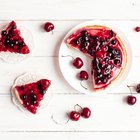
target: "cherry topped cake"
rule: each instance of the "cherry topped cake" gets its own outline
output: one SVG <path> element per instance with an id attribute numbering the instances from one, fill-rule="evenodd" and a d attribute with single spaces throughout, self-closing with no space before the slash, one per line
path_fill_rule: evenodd
<path id="1" fill-rule="evenodd" d="M 25 54 L 29 54 L 30 52 L 29 48 L 21 35 L 19 28 L 18 30 L 17 27 L 16 22 L 12 21 L 1 33 L 0 38 L 0 52 L 9 52 L 14 53 Z"/>
<path id="2" fill-rule="evenodd" d="M 14 95 L 21 105 L 30 112 L 34 114 L 36 114 L 37 110 L 40 106 L 41 103 L 40 103 L 43 99 L 45 94 L 49 87 L 51 83 L 51 81 L 47 79 L 41 79 L 35 82 L 30 83 L 22 85 L 18 86 L 20 85 L 15 86 L 12 90 Z"/>
<path id="3" fill-rule="evenodd" d="M 109 86 L 115 79 L 119 77 L 125 68 L 126 62 L 127 57 L 125 47 L 123 43 L 119 37 L 116 32 L 109 28 L 104 26 L 94 25 L 92 26 L 87 26 L 79 29 L 72 34 L 66 39 L 66 43 L 69 47 L 74 48 L 79 51 L 88 56 L 92 61 L 91 67 L 91 71 L 93 76 L 93 85 L 95 90 L 102 89 L 103 89 Z"/>

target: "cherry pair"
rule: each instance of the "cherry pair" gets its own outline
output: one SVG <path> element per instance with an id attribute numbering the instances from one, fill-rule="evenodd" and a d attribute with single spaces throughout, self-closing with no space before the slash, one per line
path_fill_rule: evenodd
<path id="1" fill-rule="evenodd" d="M 77 57 L 75 58 L 70 55 L 66 55 L 68 56 L 61 56 L 64 57 L 70 57 L 74 60 L 73 61 L 72 63 L 75 68 L 79 69 L 84 65 L 83 60 L 79 57 Z M 81 72 L 80 70 L 79 77 L 81 80 L 87 80 L 89 76 L 88 77 L 88 73 L 84 70 L 82 70 Z"/>
<path id="2" fill-rule="evenodd" d="M 74 111 L 71 111 L 69 114 L 69 118 L 74 121 L 78 121 L 80 118 L 81 115 L 83 118 L 89 118 L 91 115 L 91 110 L 87 107 L 82 108 L 80 105 L 76 104 L 74 107 Z M 77 107 L 81 108 L 80 109 L 80 111 L 77 111 L 76 108 Z"/>
<path id="3" fill-rule="evenodd" d="M 140 93 L 140 83 L 135 86 L 128 86 L 127 84 L 127 86 L 130 90 L 131 95 L 127 96 L 126 100 L 129 105 L 134 105 L 136 103 L 137 99 L 136 97 L 132 95 L 131 87 L 132 88 L 134 88 L 137 93 Z"/>
<path id="4" fill-rule="evenodd" d="M 73 66 L 74 66 L 78 69 L 80 69 L 83 65 L 84 64 L 81 58 L 79 57 L 74 58 L 76 59 L 72 58 L 74 59 L 73 62 Z M 81 70 L 83 71 L 80 71 L 79 76 L 80 79 L 83 80 L 87 80 L 88 78 L 88 74 L 85 70 Z"/>

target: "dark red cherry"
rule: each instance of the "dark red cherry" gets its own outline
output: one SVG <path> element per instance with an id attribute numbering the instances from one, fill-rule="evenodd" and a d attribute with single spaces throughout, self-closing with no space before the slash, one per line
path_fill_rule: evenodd
<path id="1" fill-rule="evenodd" d="M 83 71 L 80 72 L 79 77 L 81 80 L 87 80 L 88 78 L 89 77 L 87 72 L 83 70 Z"/>
<path id="2" fill-rule="evenodd" d="M 28 54 L 30 51 L 27 46 L 25 46 L 21 48 L 20 52 L 24 54 Z"/>
<path id="3" fill-rule="evenodd" d="M 52 31 L 54 29 L 54 25 L 50 22 L 46 22 L 44 26 L 45 31 L 48 32 Z"/>
<path id="4" fill-rule="evenodd" d="M 128 95 L 126 100 L 129 105 L 134 105 L 136 103 L 137 99 L 135 96 L 130 95 L 129 97 Z"/>
<path id="5" fill-rule="evenodd" d="M 69 115 L 69 118 L 74 121 L 78 121 L 80 117 L 80 113 L 76 111 L 71 111 Z"/>
<path id="6" fill-rule="evenodd" d="M 84 107 L 82 110 L 81 116 L 85 118 L 89 118 L 91 115 L 91 111 L 88 107 Z"/>
<path id="7" fill-rule="evenodd" d="M 138 32 L 140 32 L 140 27 L 138 25 L 136 28 L 135 26 L 135 31 Z"/>
<path id="8" fill-rule="evenodd" d="M 1 34 L 4 36 L 7 34 L 7 31 L 3 30 Z"/>
<path id="9" fill-rule="evenodd" d="M 74 59 L 73 64 L 77 69 L 79 69 L 83 66 L 83 62 L 81 58 L 78 57 Z"/>
<path id="10" fill-rule="evenodd" d="M 140 93 L 140 84 L 137 84 L 136 87 L 136 92 L 139 93 Z"/>

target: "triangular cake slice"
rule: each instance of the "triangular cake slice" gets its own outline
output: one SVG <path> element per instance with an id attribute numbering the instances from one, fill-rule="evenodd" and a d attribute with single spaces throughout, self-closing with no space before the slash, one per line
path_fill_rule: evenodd
<path id="1" fill-rule="evenodd" d="M 0 38 L 0 52 L 7 52 L 16 53 L 25 54 L 29 54 L 30 52 L 29 48 L 21 35 L 20 30 L 21 29 L 17 29 L 17 27 L 16 22 L 12 21 L 13 22 L 9 22 L 11 23 L 4 29 L 3 30 L 1 33 Z"/>
<path id="2" fill-rule="evenodd" d="M 36 114 L 38 108 L 39 108 L 44 97 L 44 95 L 48 89 L 51 83 L 51 81 L 47 79 L 42 79 L 36 82 L 26 84 L 18 86 L 18 85 L 13 88 L 13 91 L 14 95 L 21 105 L 29 111 L 34 114 Z"/>
<path id="3" fill-rule="evenodd" d="M 121 40 L 118 36 L 114 31 L 107 27 L 103 26 L 93 25 L 95 26 L 89 26 L 81 28 L 76 31 L 66 39 L 66 44 L 70 47 L 74 48 L 88 56 L 92 59 L 92 64 L 91 69 L 93 76 L 93 83 L 94 89 L 100 89 L 105 88 L 117 78 L 120 76 L 125 67 L 126 61 L 126 51 L 124 45 Z"/>

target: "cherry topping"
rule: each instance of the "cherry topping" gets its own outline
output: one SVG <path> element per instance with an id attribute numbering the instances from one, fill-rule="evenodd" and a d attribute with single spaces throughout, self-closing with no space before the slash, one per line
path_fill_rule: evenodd
<path id="1" fill-rule="evenodd" d="M 111 30 L 110 29 L 109 34 L 112 38 L 114 36 L 114 32 Z"/>
<path id="2" fill-rule="evenodd" d="M 73 65 L 78 69 L 79 69 L 83 66 L 83 62 L 81 58 L 77 57 L 76 57 L 73 62 Z"/>
<path id="3" fill-rule="evenodd" d="M 27 46 L 23 46 L 25 47 L 22 47 L 20 52 L 23 54 L 28 54 L 30 52 Z"/>
<path id="4" fill-rule="evenodd" d="M 136 32 L 140 32 L 140 27 L 138 25 L 135 29 Z"/>
<path id="5" fill-rule="evenodd" d="M 130 96 L 127 97 L 127 103 L 130 105 L 134 105 L 136 103 L 137 99 L 135 96 L 130 95 Z"/>
<path id="6" fill-rule="evenodd" d="M 87 72 L 83 70 L 83 71 L 80 72 L 79 77 L 81 80 L 87 80 L 88 78 L 89 77 Z"/>
<path id="7" fill-rule="evenodd" d="M 45 28 L 46 32 L 49 32 L 53 30 L 54 29 L 54 25 L 50 22 L 46 22 L 44 26 L 44 30 Z"/>
<path id="8" fill-rule="evenodd" d="M 24 95 L 21 95 L 21 99 L 25 100 L 27 98 L 26 94 L 22 94 Z"/>
<path id="9" fill-rule="evenodd" d="M 70 119 L 74 121 L 78 121 L 80 117 L 80 113 L 76 111 L 71 111 L 69 115 Z"/>
<path id="10" fill-rule="evenodd" d="M 1 41 L 2 45 L 0 47 L 0 51 L 6 51 L 18 53 L 26 54 L 30 52 L 30 51 L 28 47 L 25 43 L 23 38 L 20 36 L 20 32 L 17 28 L 16 23 L 14 21 L 10 22 L 10 23 L 6 29 L 1 32 Z M 27 47 L 24 47 L 25 46 Z M 22 48 L 23 47 L 25 48 Z"/>
<path id="11" fill-rule="evenodd" d="M 1 34 L 2 34 L 4 37 L 7 33 L 4 29 Z"/>
<path id="12" fill-rule="evenodd" d="M 88 107 L 84 107 L 82 110 L 81 116 L 85 118 L 89 118 L 91 115 L 91 111 Z"/>
<path id="13" fill-rule="evenodd" d="M 111 43 L 111 44 L 115 45 L 116 44 L 116 40 L 112 40 Z"/>

